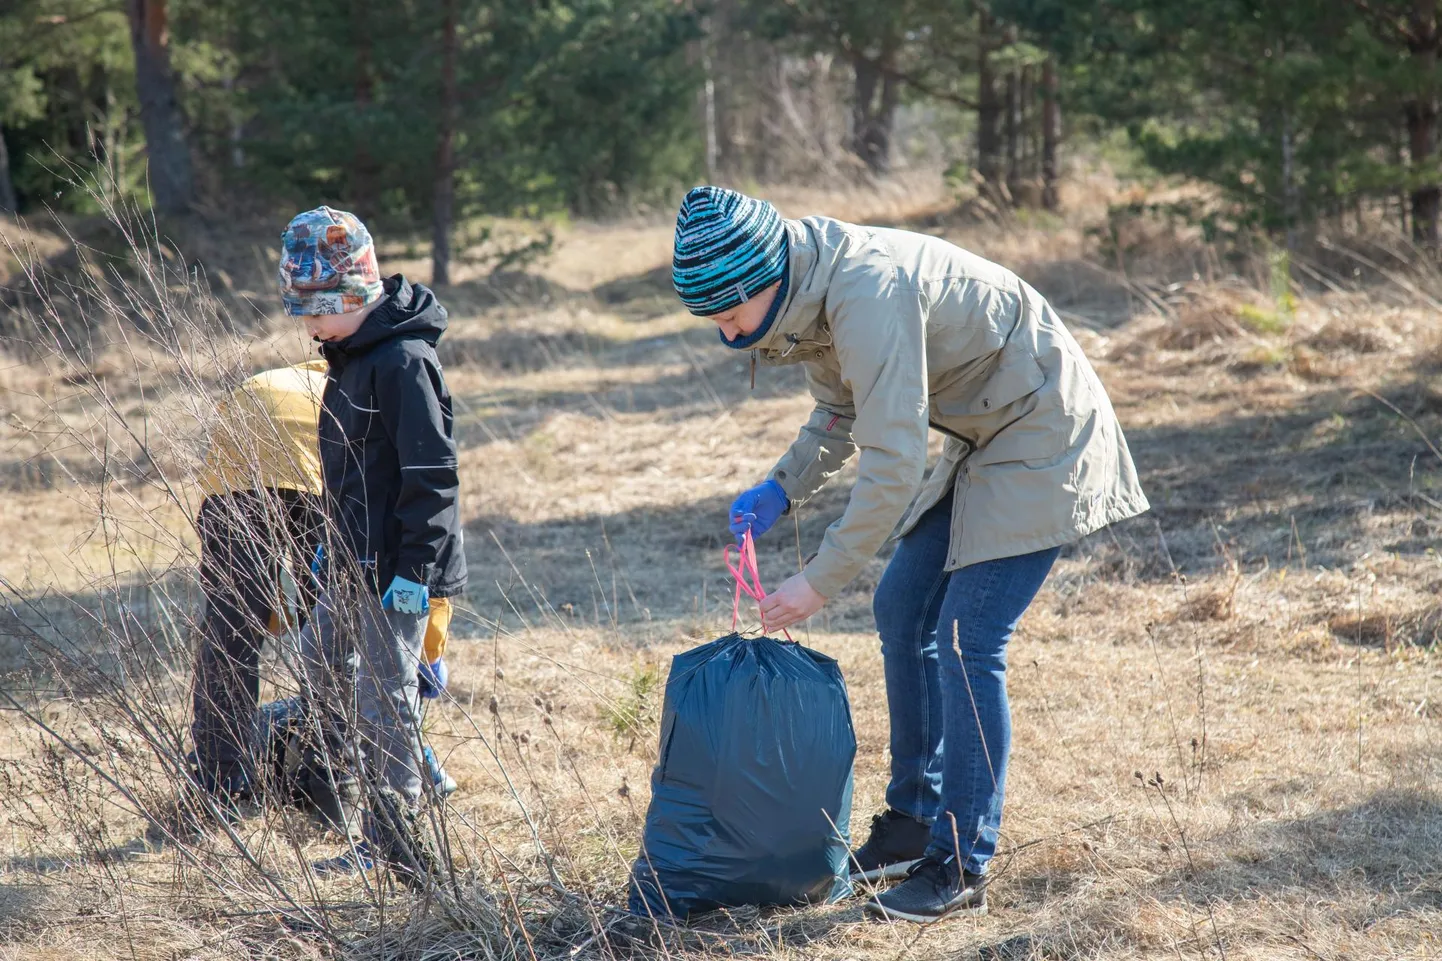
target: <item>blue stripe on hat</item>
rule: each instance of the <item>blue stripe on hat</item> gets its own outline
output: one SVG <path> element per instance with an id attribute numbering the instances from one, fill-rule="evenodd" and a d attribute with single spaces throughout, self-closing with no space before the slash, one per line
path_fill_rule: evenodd
<path id="1" fill-rule="evenodd" d="M 725 311 L 751 298 L 782 278 L 786 261 L 785 227 L 774 205 L 716 186 L 702 186 L 689 190 L 678 212 L 673 259 L 673 285 L 684 304 L 694 315 L 709 316 Z"/>

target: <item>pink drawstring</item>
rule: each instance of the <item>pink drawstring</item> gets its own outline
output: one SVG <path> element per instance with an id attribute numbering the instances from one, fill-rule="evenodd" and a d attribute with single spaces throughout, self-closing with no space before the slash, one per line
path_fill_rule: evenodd
<path id="1" fill-rule="evenodd" d="M 736 585 L 733 606 L 733 632 L 738 627 L 741 598 L 743 592 L 758 602 L 758 608 L 767 596 L 767 592 L 761 587 L 752 533 L 748 529 L 743 536 L 743 541 L 739 548 L 734 545 L 727 545 L 723 552 L 724 562 L 736 581 Z M 733 564 L 730 559 L 732 549 L 737 550 L 739 563 Z M 764 612 L 761 616 L 761 625 L 764 634 L 767 630 Z M 783 633 L 788 640 L 793 640 L 784 628 Z"/>

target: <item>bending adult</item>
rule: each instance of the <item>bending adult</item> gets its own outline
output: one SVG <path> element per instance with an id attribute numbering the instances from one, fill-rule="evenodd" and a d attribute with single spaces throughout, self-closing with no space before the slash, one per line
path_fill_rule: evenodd
<path id="1" fill-rule="evenodd" d="M 985 873 L 998 839 L 1010 745 L 1010 718 L 1005 685 L 1006 642 L 1047 576 L 1062 546 L 1148 508 L 1128 448 L 1103 385 L 1052 307 L 1014 273 L 938 238 L 901 230 L 864 227 L 822 217 L 784 221 L 772 205 L 716 186 L 690 190 L 679 210 L 672 283 L 691 313 L 714 319 L 726 347 L 750 352 L 761 365 L 803 364 L 817 408 L 765 481 L 738 497 L 731 511 L 731 532 L 763 535 L 781 516 L 810 499 L 859 450 L 858 476 L 844 513 L 827 531 L 815 556 L 762 605 L 768 626 L 777 629 L 805 620 L 842 591 L 900 526 L 900 541 L 874 596 L 891 723 L 891 775 L 885 812 L 874 817 L 870 838 L 853 853 L 855 877 L 875 882 L 906 879 L 868 900 L 869 914 L 926 923 L 963 911 L 985 911 Z M 946 435 L 942 457 L 924 484 L 929 430 Z"/>

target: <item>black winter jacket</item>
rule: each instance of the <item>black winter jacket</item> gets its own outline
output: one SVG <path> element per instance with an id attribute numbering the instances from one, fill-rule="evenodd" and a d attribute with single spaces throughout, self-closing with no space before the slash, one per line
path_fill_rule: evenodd
<path id="1" fill-rule="evenodd" d="M 452 403 L 434 347 L 447 325 L 447 313 L 429 289 L 396 276 L 385 280 L 385 299 L 348 339 L 322 344 L 321 352 L 330 364 L 319 426 L 319 447 L 323 470 L 327 511 L 341 542 L 337 545 L 371 573 L 374 590 L 384 591 L 396 575 L 427 586 L 434 597 L 452 596 L 463 591 L 467 577 L 459 513 L 458 463 L 453 433 Z"/>

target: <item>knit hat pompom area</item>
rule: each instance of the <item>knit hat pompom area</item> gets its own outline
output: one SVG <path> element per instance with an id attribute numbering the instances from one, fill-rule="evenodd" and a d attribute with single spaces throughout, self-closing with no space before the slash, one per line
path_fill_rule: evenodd
<path id="1" fill-rule="evenodd" d="M 786 268 L 787 249 L 785 228 L 778 210 L 771 204 L 722 187 L 703 186 L 690 189 L 680 207 L 676 224 L 673 261 L 673 285 L 684 305 L 696 316 L 712 316 L 749 300 L 783 278 Z"/>

